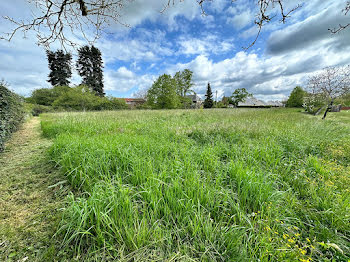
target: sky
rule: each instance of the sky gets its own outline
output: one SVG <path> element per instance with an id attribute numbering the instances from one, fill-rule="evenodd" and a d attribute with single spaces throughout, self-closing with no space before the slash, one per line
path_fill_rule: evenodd
<path id="1" fill-rule="evenodd" d="M 332 35 L 328 29 L 350 22 L 350 15 L 346 16 L 342 11 L 346 4 L 344 0 L 284 0 L 285 8 L 290 9 L 300 3 L 301 7 L 292 13 L 285 24 L 281 23 L 278 14 L 263 30 L 255 45 L 249 49 L 245 49 L 255 38 L 258 29 L 254 23 L 257 12 L 256 0 L 238 0 L 233 3 L 229 0 L 214 0 L 203 5 L 206 15 L 204 15 L 195 0 L 177 1 L 162 13 L 160 12 L 169 0 L 129 0 L 121 12 L 121 22 L 130 25 L 112 24 L 95 44 L 102 52 L 104 64 L 104 82 L 106 94 L 117 97 L 135 97 L 136 93 L 150 87 L 157 77 L 165 73 L 173 75 L 178 71 L 188 68 L 193 71 L 194 91 L 204 98 L 208 81 L 219 99 L 224 95 L 229 96 L 236 88 L 245 88 L 257 98 L 267 101 L 272 100 L 285 100 L 296 85 L 306 86 L 308 77 L 328 66 L 337 66 L 350 64 L 350 29 Z M 33 90 L 50 86 L 47 81 L 49 72 L 44 48 L 38 45 L 35 33 L 29 32 L 24 39 L 21 33 L 16 34 L 11 42 L 0 40 L 0 78 L 4 79 L 14 92 L 28 97 Z M 0 17 L 5 15 L 27 20 L 36 9 L 24 0 L 12 0 L 0 2 Z M 0 33 L 9 32 L 14 26 L 0 18 Z M 74 69 L 71 84 L 79 84 L 82 80 Z M 59 44 L 52 44 L 51 50 L 59 48 Z M 76 50 L 71 50 L 75 61 Z M 79 38 L 79 44 L 88 44 Z M 271 13 L 279 11 L 272 8 Z"/>

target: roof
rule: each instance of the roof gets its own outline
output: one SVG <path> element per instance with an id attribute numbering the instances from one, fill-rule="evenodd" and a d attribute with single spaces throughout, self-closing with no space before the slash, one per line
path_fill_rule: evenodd
<path id="1" fill-rule="evenodd" d="M 122 98 L 127 102 L 145 102 L 145 99 L 141 98 Z"/>
<path id="2" fill-rule="evenodd" d="M 239 107 L 250 106 L 248 107 L 255 106 L 257 107 L 262 106 L 269 106 L 266 103 L 253 97 L 249 97 L 247 98 L 246 98 L 244 102 L 240 102 L 238 103 L 238 107 Z"/>
<path id="3" fill-rule="evenodd" d="M 194 94 L 192 95 L 187 95 L 185 96 L 191 99 L 192 99 L 193 102 L 202 101 L 202 100 L 198 95 Z"/>

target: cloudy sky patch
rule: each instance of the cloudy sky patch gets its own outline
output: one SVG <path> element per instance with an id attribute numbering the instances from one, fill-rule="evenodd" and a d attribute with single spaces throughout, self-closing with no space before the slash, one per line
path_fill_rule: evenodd
<path id="1" fill-rule="evenodd" d="M 119 97 L 130 97 L 139 90 L 147 89 L 160 74 L 167 73 L 173 74 L 177 71 L 189 68 L 194 72 L 195 91 L 200 95 L 204 95 L 207 83 L 210 82 L 214 92 L 218 90 L 218 96 L 229 95 L 237 88 L 245 88 L 258 98 L 266 100 L 284 100 L 296 85 L 305 86 L 308 76 L 327 66 L 350 64 L 350 30 L 345 30 L 337 34 L 331 34 L 328 29 L 349 22 L 349 18 L 341 12 L 347 1 L 322 1 L 318 0 L 300 1 L 303 6 L 293 13 L 285 25 L 278 22 L 278 17 L 265 27 L 256 44 L 248 50 L 241 48 L 248 46 L 254 39 L 257 31 L 254 22 L 257 9 L 255 1 L 246 1 L 240 0 L 233 3 L 229 0 L 214 0 L 204 5 L 206 15 L 202 14 L 201 10 L 195 0 L 178 1 L 161 13 L 168 0 L 136 0 L 129 3 L 122 11 L 122 21 L 131 27 L 115 24 L 107 29 L 109 33 L 105 35 L 94 44 L 101 50 L 105 64 L 105 90 L 107 94 Z M 10 83 L 11 89 L 23 95 L 29 95 L 34 89 L 50 86 L 47 82 L 48 68 L 44 49 L 36 45 L 35 33 L 29 33 L 25 40 L 19 32 L 11 42 L 0 41 L 0 53 L 2 60 L 0 64 L 0 77 Z M 1 3 L 0 15 L 6 15 L 18 17 L 29 17 L 30 13 L 25 0 L 14 0 Z M 0 24 L 0 32 L 8 32 L 12 27 L 3 20 Z M 81 80 L 74 70 L 72 84 L 79 84 Z M 285 1 L 286 8 L 293 8 L 298 1 Z M 83 45 L 84 41 L 76 36 L 72 36 Z M 74 60 L 77 52 L 72 50 Z M 54 44 L 52 50 L 60 46 Z"/>

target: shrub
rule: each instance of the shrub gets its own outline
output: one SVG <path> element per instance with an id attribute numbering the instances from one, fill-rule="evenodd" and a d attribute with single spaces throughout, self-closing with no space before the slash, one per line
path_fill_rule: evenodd
<path id="1" fill-rule="evenodd" d="M 20 97 L 6 88 L 5 84 L 0 83 L 0 152 L 4 149 L 5 140 L 9 137 L 12 132 L 16 131 L 19 125 L 24 118 L 24 112 L 22 100 Z"/>

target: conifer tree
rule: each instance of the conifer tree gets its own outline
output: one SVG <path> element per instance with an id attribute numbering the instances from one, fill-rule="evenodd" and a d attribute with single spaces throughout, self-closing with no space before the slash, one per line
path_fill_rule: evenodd
<path id="1" fill-rule="evenodd" d="M 68 86 L 70 82 L 69 79 L 70 78 L 72 74 L 71 69 L 71 63 L 72 57 L 70 53 L 66 53 L 62 50 L 58 50 L 54 52 L 48 50 L 46 53 L 47 55 L 50 72 L 48 76 L 49 78 L 47 81 L 51 83 L 52 86 Z"/>
<path id="2" fill-rule="evenodd" d="M 206 97 L 204 101 L 204 108 L 212 108 L 214 104 L 213 99 L 212 91 L 210 85 L 210 83 L 208 83 L 207 89 L 205 97 Z"/>
<path id="3" fill-rule="evenodd" d="M 103 64 L 102 57 L 101 53 L 99 49 L 93 46 L 91 48 L 88 46 L 83 46 L 78 50 L 79 56 L 76 66 L 79 74 L 82 78 L 82 84 L 86 85 L 99 96 L 104 96 L 104 92 L 103 87 L 104 89 L 103 78 Z"/>

